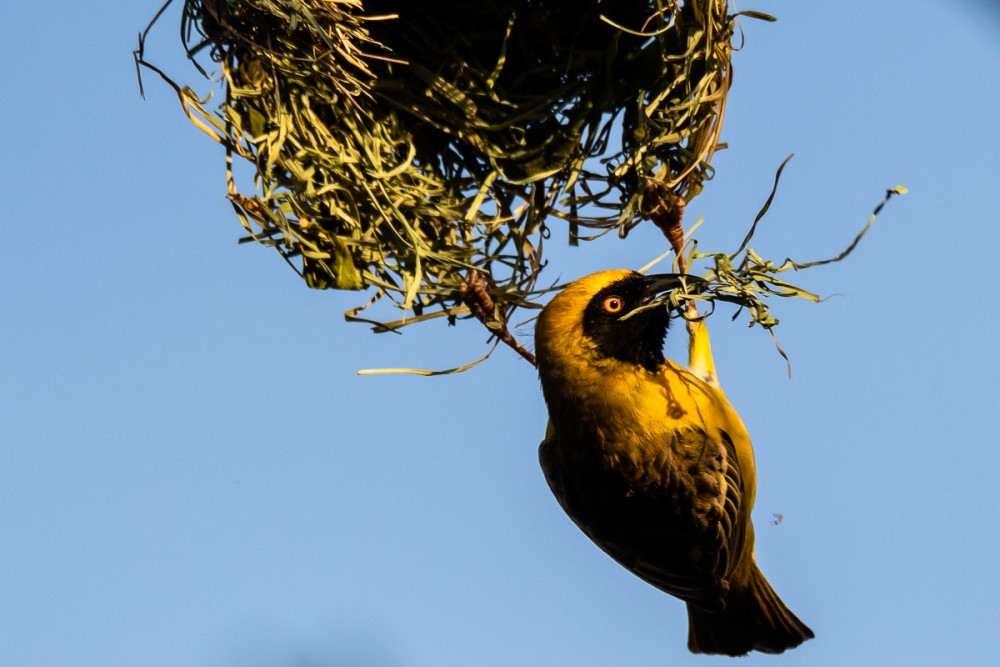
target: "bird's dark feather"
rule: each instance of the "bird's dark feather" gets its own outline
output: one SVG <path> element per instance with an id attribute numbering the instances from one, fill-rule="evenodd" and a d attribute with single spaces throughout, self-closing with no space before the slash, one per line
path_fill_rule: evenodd
<path id="1" fill-rule="evenodd" d="M 557 431 L 539 446 L 540 462 L 548 484 L 564 510 L 591 539 L 621 565 L 657 588 L 708 610 L 721 609 L 728 587 L 727 579 L 742 553 L 744 522 L 740 520 L 743 485 L 733 442 L 725 433 L 719 442 L 710 442 L 703 432 L 691 430 L 679 436 L 685 441 L 664 442 L 660 454 L 637 470 L 621 461 L 610 461 L 597 448 L 563 440 Z M 692 441 L 702 441 L 694 448 Z"/>

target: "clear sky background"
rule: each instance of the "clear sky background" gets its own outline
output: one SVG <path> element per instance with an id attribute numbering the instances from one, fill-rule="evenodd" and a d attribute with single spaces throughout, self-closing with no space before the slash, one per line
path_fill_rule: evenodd
<path id="1" fill-rule="evenodd" d="M 446 368 L 485 353 L 485 333 L 474 323 L 417 326 L 398 336 L 373 334 L 341 317 L 364 296 L 310 291 L 273 251 L 236 242 L 242 231 L 225 198 L 223 151 L 187 122 L 171 90 L 148 74 L 146 102 L 139 97 L 130 50 L 160 3 L 55 2 L 5 3 L 0 11 L 3 227 L 0 243 L 0 665 L 245 667 L 656 666 L 726 663 L 687 654 L 684 605 L 644 584 L 608 559 L 564 516 L 545 485 L 535 455 L 547 418 L 534 370 L 507 349 L 470 373 L 445 378 L 357 377 L 360 368 L 404 366 Z M 815 631 L 818 638 L 782 657 L 752 655 L 740 664 L 841 665 L 995 665 L 1000 613 L 997 401 L 1000 225 L 1000 14 L 992 3 L 885 0 L 825 4 L 760 0 L 739 4 L 778 15 L 776 25 L 744 20 L 746 46 L 735 57 L 735 76 L 715 179 L 689 207 L 688 219 L 707 218 L 697 236 L 704 250 L 735 249 L 769 190 L 776 167 L 794 151 L 776 200 L 752 246 L 767 257 L 817 260 L 846 246 L 888 188 L 903 183 L 912 193 L 893 201 L 856 253 L 843 263 L 793 276 L 831 299 L 821 304 L 775 302 L 781 342 L 793 361 L 792 381 L 766 333 L 720 316 L 710 321 L 721 379 L 756 443 L 759 477 L 756 519 L 759 563 L 779 594 Z M 611 238 L 573 250 L 553 241 L 549 277 L 574 278 L 602 268 L 643 266 L 664 244 L 655 232 L 639 233 L 624 243 Z M 183 81 L 198 80 L 180 52 L 175 7 L 152 35 L 148 56 Z M 667 350 L 682 352 L 682 335 Z"/>

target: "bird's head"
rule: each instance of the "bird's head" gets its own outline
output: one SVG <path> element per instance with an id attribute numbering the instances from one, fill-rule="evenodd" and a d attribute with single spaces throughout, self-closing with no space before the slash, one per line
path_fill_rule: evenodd
<path id="1" fill-rule="evenodd" d="M 678 287 L 683 276 L 670 274 L 648 276 L 626 270 L 612 270 L 594 274 L 575 281 L 558 294 L 543 310 L 536 325 L 535 338 L 538 363 L 544 386 L 547 375 L 565 376 L 576 371 L 607 369 L 612 372 L 622 369 L 624 364 L 637 371 L 640 367 L 655 373 L 664 363 L 662 351 L 670 319 L 666 306 L 634 311 L 653 302 L 657 297 Z"/>

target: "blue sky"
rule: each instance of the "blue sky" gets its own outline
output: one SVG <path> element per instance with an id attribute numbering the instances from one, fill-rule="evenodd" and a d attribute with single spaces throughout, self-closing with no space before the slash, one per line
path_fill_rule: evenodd
<path id="1" fill-rule="evenodd" d="M 225 199 L 223 152 L 184 120 L 172 92 L 150 75 L 145 102 L 138 95 L 130 50 L 158 3 L 94 7 L 59 0 L 43 4 L 7 3 L 0 11 L 0 108 L 5 125 L 0 300 L 0 663 L 7 665 L 382 667 L 717 664 L 725 659 L 689 656 L 683 605 L 632 577 L 602 554 L 566 518 L 548 492 L 535 458 L 546 417 L 536 377 L 528 365 L 506 349 L 472 372 L 445 378 L 357 377 L 359 368 L 406 366 L 442 368 L 470 361 L 486 350 L 477 326 L 417 326 L 400 336 L 378 336 L 341 318 L 358 295 L 309 291 L 273 252 L 235 243 L 242 232 Z M 759 476 L 756 518 L 759 563 L 779 593 L 818 637 L 785 657 L 751 656 L 741 664 L 993 664 L 999 615 L 996 404 L 998 302 L 996 280 L 1000 82 L 1000 18 L 990 2 L 844 2 L 822 10 L 814 3 L 761 1 L 739 7 L 775 13 L 778 24 L 745 21 L 746 47 L 735 56 L 735 77 L 715 179 L 688 208 L 689 219 L 706 216 L 697 236 L 703 249 L 733 249 L 766 197 L 777 165 L 794 151 L 774 205 L 753 244 L 765 257 L 811 259 L 829 256 L 849 242 L 888 188 L 903 183 L 911 194 L 894 201 L 856 253 L 843 263 L 794 276 L 830 299 L 820 304 L 776 303 L 781 343 L 793 359 L 792 381 L 766 334 L 723 316 L 710 321 L 721 381 L 756 442 Z M 663 243 L 654 233 L 552 251 L 550 277 L 572 278 L 603 268 L 644 265 Z M 175 9 L 152 37 L 150 57 L 187 82 L 197 76 L 179 54 Z"/>

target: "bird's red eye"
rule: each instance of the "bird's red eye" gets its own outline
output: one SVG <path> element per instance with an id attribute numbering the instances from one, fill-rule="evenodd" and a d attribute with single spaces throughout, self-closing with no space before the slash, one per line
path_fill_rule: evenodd
<path id="1" fill-rule="evenodd" d="M 615 296 L 609 296 L 603 302 L 603 308 L 606 312 L 614 314 L 621 312 L 624 306 L 624 303 L 621 297 Z"/>

